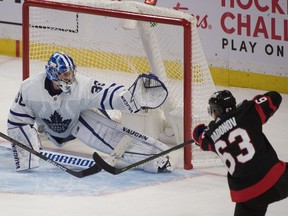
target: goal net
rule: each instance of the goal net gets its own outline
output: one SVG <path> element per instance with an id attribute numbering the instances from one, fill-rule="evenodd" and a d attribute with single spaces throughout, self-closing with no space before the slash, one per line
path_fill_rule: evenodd
<path id="1" fill-rule="evenodd" d="M 193 127 L 199 123 L 206 123 L 211 120 L 207 113 L 207 101 L 215 89 L 205 57 L 203 53 L 196 26 L 196 19 L 189 14 L 171 9 L 158 7 L 132 1 L 88 0 L 26 0 L 23 5 L 23 80 L 35 73 L 45 72 L 45 66 L 51 54 L 57 51 L 65 52 L 73 58 L 77 68 L 77 73 L 94 78 L 102 82 L 115 82 L 129 87 L 140 73 L 153 72 L 165 83 L 169 92 L 168 98 L 161 108 L 154 110 L 144 110 L 137 114 L 132 114 L 116 111 L 108 111 L 109 115 L 116 121 L 158 139 L 164 143 L 174 145 L 190 139 Z M 180 153 L 180 160 L 186 169 L 191 169 L 193 165 L 199 161 L 205 162 L 210 160 L 214 163 L 215 154 L 199 153 L 193 146 L 184 147 L 184 153 Z"/>

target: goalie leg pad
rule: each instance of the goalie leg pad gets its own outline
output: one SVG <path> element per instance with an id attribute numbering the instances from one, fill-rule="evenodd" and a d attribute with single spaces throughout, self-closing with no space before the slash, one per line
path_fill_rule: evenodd
<path id="1" fill-rule="evenodd" d="M 146 158 L 159 153 L 163 151 L 158 148 L 150 145 L 149 145 L 143 142 L 137 141 L 139 140 L 133 140 L 131 145 L 129 145 L 123 157 L 118 160 L 120 162 L 115 165 L 120 167 L 135 163 Z M 174 169 L 171 164 L 171 162 L 170 157 L 166 156 L 164 157 L 160 157 L 154 160 L 148 162 L 138 167 L 138 169 L 141 169 L 147 172 L 153 173 L 168 172 L 172 172 Z"/>
<path id="2" fill-rule="evenodd" d="M 119 123 L 115 122 L 111 120 L 107 121 L 107 119 L 97 113 L 90 111 L 86 111 L 81 113 L 81 117 L 72 130 L 72 135 L 80 140 L 87 145 L 101 152 L 111 155 L 114 149 L 116 149 L 118 144 L 123 138 L 127 134 L 115 129 Z M 167 145 L 163 149 L 158 146 L 154 146 L 150 144 L 142 142 L 138 140 L 131 138 L 130 143 L 122 156 L 118 158 L 115 166 L 121 166 L 130 164 L 146 158 L 154 154 L 156 154 L 166 149 Z M 162 158 L 157 159 L 144 164 L 138 168 L 148 172 L 157 173 L 160 166 L 162 166 L 161 163 Z"/>
<path id="3" fill-rule="evenodd" d="M 8 129 L 7 134 L 12 138 L 18 141 L 34 150 L 38 152 L 40 151 L 41 145 L 38 135 L 35 129 L 30 127 L 29 125 L 24 125 L 26 126 Z M 16 167 L 16 171 L 22 171 L 31 169 L 39 167 L 39 164 L 40 158 L 36 156 L 16 145 L 12 143 L 12 147 L 14 159 Z"/>
<path id="4" fill-rule="evenodd" d="M 72 130 L 72 135 L 74 136 L 89 146 L 99 151 L 110 155 L 125 134 L 121 133 L 114 129 L 115 122 L 111 120 L 104 123 L 100 121 L 102 117 L 98 113 L 90 111 L 84 111 L 81 115 L 78 121 L 75 125 Z"/>

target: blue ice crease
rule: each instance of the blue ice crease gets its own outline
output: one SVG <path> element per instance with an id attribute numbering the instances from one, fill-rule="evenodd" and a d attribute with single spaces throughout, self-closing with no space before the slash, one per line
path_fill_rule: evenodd
<path id="1" fill-rule="evenodd" d="M 172 173 L 153 174 L 137 170 L 131 170 L 118 175 L 112 175 L 103 171 L 97 174 L 80 179 L 70 175 L 49 163 L 41 160 L 39 168 L 25 172 L 16 173 L 12 152 L 8 150 L 4 150 L 0 149 L 0 193 L 13 193 L 46 195 L 85 196 L 97 196 L 119 192 L 149 186 L 157 185 L 201 175 L 197 171 L 176 170 Z"/>

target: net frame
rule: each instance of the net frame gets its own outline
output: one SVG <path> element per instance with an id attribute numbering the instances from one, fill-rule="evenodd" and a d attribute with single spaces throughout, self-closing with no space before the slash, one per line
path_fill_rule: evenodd
<path id="1" fill-rule="evenodd" d="M 30 66 L 29 63 L 29 11 L 30 7 L 35 7 L 68 11 L 78 13 L 83 13 L 101 16 L 108 16 L 126 19 L 131 19 L 135 20 L 159 23 L 176 25 L 183 27 L 183 67 L 184 73 L 183 86 L 183 116 L 187 116 L 183 120 L 183 134 L 184 141 L 191 140 L 192 122 L 192 105 L 190 101 L 192 101 L 192 74 L 193 70 L 192 59 L 192 27 L 193 23 L 191 21 L 184 18 L 171 17 L 147 14 L 140 14 L 136 12 L 124 11 L 101 8 L 97 8 L 75 4 L 70 4 L 63 2 L 56 2 L 41 0 L 43 1 L 35 0 L 26 0 L 23 4 L 23 11 L 22 15 L 23 23 L 22 27 L 23 41 L 23 80 L 29 77 Z M 187 145 L 184 149 L 184 169 L 193 169 L 192 158 L 192 147 Z"/>

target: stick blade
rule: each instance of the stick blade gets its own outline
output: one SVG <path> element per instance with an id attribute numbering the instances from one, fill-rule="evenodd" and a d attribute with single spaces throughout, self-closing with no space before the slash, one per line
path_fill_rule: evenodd
<path id="1" fill-rule="evenodd" d="M 143 164 L 153 160 L 161 156 L 163 156 L 173 151 L 177 150 L 186 146 L 189 145 L 195 141 L 193 140 L 192 139 L 175 146 L 171 148 L 161 152 L 152 156 L 139 161 L 129 165 L 125 167 L 120 168 L 114 167 L 105 161 L 104 161 L 102 157 L 97 154 L 97 152 L 94 152 L 93 157 L 94 160 L 97 165 L 101 168 L 107 172 L 112 174 L 115 175 L 122 173 L 135 168 Z"/>
<path id="2" fill-rule="evenodd" d="M 94 152 L 93 154 L 93 158 L 96 164 L 100 167 L 107 172 L 115 175 L 120 173 L 117 168 L 112 166 L 105 161 L 104 160 L 97 152 Z"/>
<path id="3" fill-rule="evenodd" d="M 102 167 L 101 169 L 97 164 L 94 164 L 93 166 L 87 169 L 81 171 L 81 178 L 88 176 L 93 175 L 102 171 Z"/>

